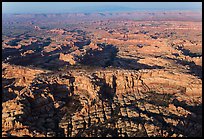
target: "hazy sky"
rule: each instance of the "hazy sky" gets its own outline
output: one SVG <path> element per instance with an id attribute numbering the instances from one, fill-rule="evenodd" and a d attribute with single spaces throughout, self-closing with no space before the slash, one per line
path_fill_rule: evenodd
<path id="1" fill-rule="evenodd" d="M 84 12 L 96 12 L 115 11 L 121 11 L 142 10 L 201 10 L 202 8 L 202 2 L 3 2 L 2 7 L 3 14 L 4 13 L 55 13 Z"/>

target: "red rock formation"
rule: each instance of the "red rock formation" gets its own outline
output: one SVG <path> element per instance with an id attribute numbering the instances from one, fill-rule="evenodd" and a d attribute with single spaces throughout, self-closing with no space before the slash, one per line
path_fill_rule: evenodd
<path id="1" fill-rule="evenodd" d="M 76 63 L 76 61 L 75 61 L 73 56 L 69 54 L 66 54 L 60 53 L 59 57 L 59 61 L 60 60 L 67 62 L 71 65 L 75 65 Z"/>

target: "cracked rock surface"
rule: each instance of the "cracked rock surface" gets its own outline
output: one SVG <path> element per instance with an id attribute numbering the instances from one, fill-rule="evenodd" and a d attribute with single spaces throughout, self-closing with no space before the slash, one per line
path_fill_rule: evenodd
<path id="1" fill-rule="evenodd" d="M 3 14 L 2 23 L 2 136 L 7 137 L 202 137 L 202 11 L 137 11 L 131 12 L 58 14 Z"/>
<path id="2" fill-rule="evenodd" d="M 201 134 L 200 128 L 202 127 L 200 120 L 202 119 L 201 115 L 200 94 L 193 96 L 189 96 L 192 90 L 188 89 L 189 85 L 188 79 L 194 77 L 182 75 L 187 79 L 181 84 L 176 82 L 176 79 L 172 83 L 172 79 L 167 77 L 172 73 L 156 70 L 151 71 L 109 70 L 105 70 L 93 72 L 87 72 L 82 70 L 78 72 L 74 71 L 60 72 L 56 74 L 48 73 L 39 74 L 32 81 L 32 83 L 22 89 L 20 94 L 16 94 L 16 97 L 3 103 L 2 118 L 3 132 L 3 136 L 30 136 L 35 137 L 39 136 L 44 137 L 56 136 L 79 137 L 97 136 L 99 137 L 114 136 L 118 137 L 135 136 L 193 136 Z M 200 89 L 200 80 L 191 85 L 196 89 Z M 178 78 L 181 74 L 172 74 L 171 77 Z M 158 89 L 159 85 L 164 88 L 169 88 L 164 91 Z M 158 81 L 166 76 L 166 79 L 163 83 Z M 159 77 L 161 71 L 163 76 Z M 194 102 L 190 102 L 193 98 Z"/>

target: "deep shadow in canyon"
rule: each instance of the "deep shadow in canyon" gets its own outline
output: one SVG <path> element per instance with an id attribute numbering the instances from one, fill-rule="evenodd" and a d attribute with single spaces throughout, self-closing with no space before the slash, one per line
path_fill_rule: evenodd
<path id="1" fill-rule="evenodd" d="M 62 53 L 70 53 L 71 51 L 69 46 L 62 46 L 62 49 L 58 49 L 50 52 L 45 53 L 45 51 L 42 56 L 42 53 L 43 47 L 47 46 L 51 42 L 45 42 L 40 45 L 36 48 L 37 43 L 33 44 L 30 46 L 25 46 L 20 49 L 10 48 L 6 48 L 2 50 L 3 52 L 2 61 L 7 62 L 11 64 L 25 66 L 32 66 L 37 68 L 41 68 L 47 70 L 51 70 L 56 71 L 60 69 L 82 69 L 80 68 L 85 69 L 88 67 L 90 69 L 105 68 L 109 67 L 112 68 L 127 69 L 131 70 L 148 69 L 162 69 L 165 67 L 159 66 L 151 66 L 144 64 L 139 63 L 138 60 L 140 59 L 122 58 L 117 56 L 118 50 L 115 46 L 102 43 L 103 44 L 96 44 L 102 49 L 100 50 L 95 50 L 89 49 L 87 50 L 85 55 L 81 56 L 76 56 L 77 61 L 76 65 L 71 65 L 67 62 L 65 61 L 59 60 L 59 54 Z M 28 51 L 26 50 L 31 50 L 35 52 L 30 54 L 23 56 L 22 57 L 21 53 Z"/>

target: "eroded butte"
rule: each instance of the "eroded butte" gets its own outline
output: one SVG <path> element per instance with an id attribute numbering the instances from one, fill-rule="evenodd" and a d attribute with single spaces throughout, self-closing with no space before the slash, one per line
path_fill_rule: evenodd
<path id="1" fill-rule="evenodd" d="M 135 12 L 129 13 L 123 12 L 119 14 L 115 13 L 69 14 L 38 14 L 34 15 L 30 14 L 3 15 L 2 52 L 2 134 L 5 137 L 17 136 L 18 137 L 61 137 L 151 137 L 155 136 L 170 137 L 179 137 L 202 136 L 202 26 L 201 13 L 190 11 L 173 11 L 171 12 Z"/>

